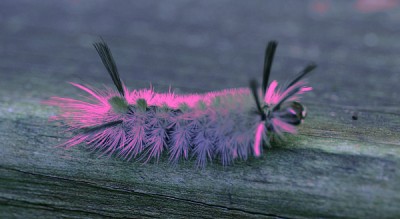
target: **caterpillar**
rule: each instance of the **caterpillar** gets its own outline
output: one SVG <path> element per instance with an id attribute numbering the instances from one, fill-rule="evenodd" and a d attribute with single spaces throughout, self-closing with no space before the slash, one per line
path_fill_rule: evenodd
<path id="1" fill-rule="evenodd" d="M 312 90 L 303 79 L 307 75 L 317 66 L 313 63 L 309 64 L 290 81 L 280 86 L 277 81 L 268 82 L 277 45 L 277 41 L 271 41 L 266 45 L 262 83 L 260 88 L 257 80 L 251 80 L 249 88 L 228 89 L 200 94 L 179 95 L 172 92 L 162 93 L 155 92 L 153 88 L 136 90 L 129 90 L 121 80 L 115 61 L 109 47 L 103 39 L 93 44 L 117 90 L 106 87 L 103 91 L 90 86 L 74 83 L 70 84 L 87 93 L 84 100 L 60 97 L 52 97 L 44 103 L 59 108 L 59 113 L 49 118 L 53 121 L 59 121 L 67 126 L 67 130 L 74 135 L 59 146 L 69 148 L 84 143 L 89 148 L 103 155 L 114 155 L 126 160 L 136 159 L 145 163 L 151 160 L 158 161 L 162 154 L 168 154 L 168 159 L 171 164 L 176 164 L 180 161 L 194 159 L 197 167 L 204 167 L 208 163 L 218 159 L 224 166 L 231 164 L 238 159 L 245 160 L 250 156 L 258 157 L 262 154 L 265 147 L 270 147 L 271 138 L 282 138 L 285 133 L 296 134 L 296 127 L 306 118 L 306 109 L 299 101 L 302 94 Z"/>

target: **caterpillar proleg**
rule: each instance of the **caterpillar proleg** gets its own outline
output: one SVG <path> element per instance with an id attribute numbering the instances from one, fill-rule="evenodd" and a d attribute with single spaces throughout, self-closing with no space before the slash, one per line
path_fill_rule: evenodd
<path id="1" fill-rule="evenodd" d="M 280 137 L 285 133 L 296 133 L 296 126 L 300 124 L 306 116 L 306 109 L 299 101 L 301 94 L 313 90 L 302 79 L 317 66 L 313 64 L 309 65 L 286 84 L 280 86 L 276 80 L 268 83 L 277 43 L 273 41 L 269 42 L 266 49 L 262 84 L 260 89 L 256 80 L 250 81 L 250 88 L 237 88 L 199 94 L 178 95 L 172 92 L 158 93 L 151 89 L 129 90 L 120 79 L 116 63 L 107 44 L 102 40 L 93 44 L 117 89 L 108 88 L 101 90 L 85 85 L 70 83 L 88 94 L 85 101 L 70 98 L 52 97 L 44 103 L 60 108 L 60 113 L 52 117 L 53 120 L 62 121 L 74 135 L 60 146 L 68 148 L 84 143 L 90 148 L 104 155 L 115 155 L 127 160 L 134 159 L 147 162 L 153 159 L 158 160 L 163 153 L 168 153 L 170 163 L 177 163 L 181 160 L 186 160 L 194 158 L 197 166 L 202 167 L 214 160 L 218 160 L 224 165 L 229 165 L 236 159 L 246 159 L 250 156 L 260 156 L 263 152 L 263 146 L 269 145 L 272 136 Z"/>

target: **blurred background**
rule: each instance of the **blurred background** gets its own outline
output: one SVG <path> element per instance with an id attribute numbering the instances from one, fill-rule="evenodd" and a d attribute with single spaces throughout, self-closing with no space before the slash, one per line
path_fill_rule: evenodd
<path id="1" fill-rule="evenodd" d="M 166 91 L 170 85 L 175 92 L 201 92 L 246 86 L 251 78 L 261 79 L 265 44 L 270 40 L 280 41 L 271 78 L 280 81 L 286 80 L 310 62 L 315 62 L 320 66 L 310 79 L 315 91 L 306 98 L 305 102 L 346 106 L 353 106 L 364 109 L 382 107 L 384 111 L 398 112 L 400 75 L 400 24 L 400 0 L 353 0 L 333 1 L 329 0 L 287 1 L 273 0 L 269 1 L 257 0 L 250 1 L 208 0 L 203 1 L 179 0 L 162 1 L 148 0 L 137 1 L 73 0 L 55 1 L 1 0 L 0 7 L 0 87 L 3 101 L 26 97 L 26 101 L 38 101 L 54 95 L 70 96 L 77 91 L 66 82 L 113 85 L 91 44 L 101 37 L 109 43 L 124 81 L 131 89 L 148 87 L 150 83 L 155 86 L 156 91 Z M 17 90 L 23 89 L 27 96 L 21 97 Z"/>

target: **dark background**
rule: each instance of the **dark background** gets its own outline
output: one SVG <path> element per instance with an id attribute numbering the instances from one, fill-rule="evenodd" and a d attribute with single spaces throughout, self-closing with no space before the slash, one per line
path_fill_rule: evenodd
<path id="1" fill-rule="evenodd" d="M 71 88 L 66 81 L 107 84 L 112 85 L 91 44 L 102 36 L 110 45 L 124 81 L 130 88 L 147 87 L 150 82 L 160 91 L 165 91 L 169 85 L 183 92 L 202 92 L 227 88 L 247 86 L 251 78 L 261 78 L 264 48 L 268 40 L 280 41 L 271 77 L 280 81 L 287 79 L 312 60 L 320 66 L 311 79 L 315 91 L 307 100 L 315 103 L 362 107 L 398 107 L 399 100 L 400 36 L 400 9 L 397 1 L 295 1 L 171 1 L 78 1 L 49 1 L 36 2 L 31 1 L 1 1 L 0 6 L 0 49 L 1 87 L 12 94 L 14 90 L 22 89 L 32 94 L 34 99 L 42 99 L 52 95 L 69 95 Z M 44 97 L 38 86 L 47 91 Z"/>

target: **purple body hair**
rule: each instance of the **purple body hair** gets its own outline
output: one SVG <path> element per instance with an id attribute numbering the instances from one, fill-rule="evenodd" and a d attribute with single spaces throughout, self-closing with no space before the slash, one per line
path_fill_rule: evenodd
<path id="1" fill-rule="evenodd" d="M 135 158 L 146 162 L 153 159 L 158 160 L 163 153 L 168 153 L 170 162 L 175 163 L 182 159 L 186 160 L 195 157 L 197 166 L 204 167 L 206 163 L 216 159 L 221 161 L 222 165 L 228 165 L 236 159 L 246 159 L 251 155 L 258 156 L 262 155 L 262 147 L 264 143 L 269 143 L 269 139 L 272 134 L 295 133 L 297 123 L 304 119 L 303 111 L 296 108 L 300 95 L 311 90 L 300 78 L 296 79 L 286 87 L 278 87 L 278 83 L 274 81 L 265 89 L 265 93 L 257 88 L 257 92 L 263 95 L 258 114 L 250 88 L 244 88 L 232 89 L 202 94 L 178 95 L 171 93 L 157 93 L 150 89 L 146 89 L 129 91 L 119 80 L 119 74 L 114 70 L 109 71 L 118 89 L 119 93 L 111 89 L 99 90 L 83 85 L 70 83 L 89 94 L 84 101 L 69 98 L 53 97 L 44 103 L 49 105 L 59 107 L 60 113 L 50 119 L 57 121 L 63 121 L 75 135 L 60 146 L 68 148 L 84 143 L 94 150 L 99 151 L 103 155 L 116 155 L 128 160 Z"/>

